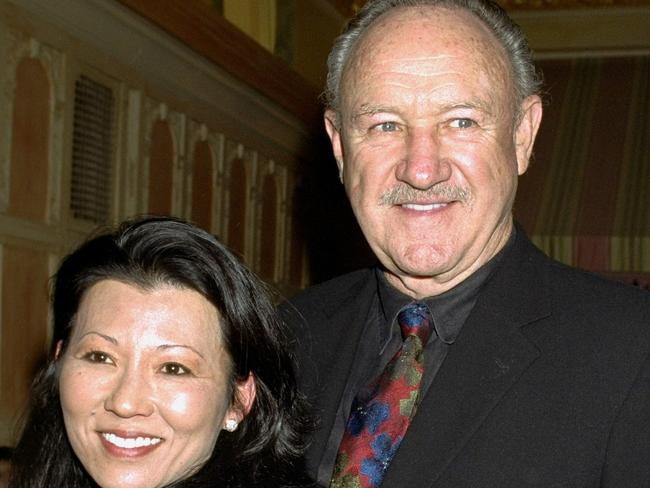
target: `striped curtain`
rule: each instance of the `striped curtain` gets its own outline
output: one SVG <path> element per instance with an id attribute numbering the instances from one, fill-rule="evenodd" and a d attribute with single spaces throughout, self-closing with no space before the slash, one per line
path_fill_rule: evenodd
<path id="1" fill-rule="evenodd" d="M 543 60 L 538 63 L 543 73 L 547 90 L 544 116 L 529 171 L 521 178 L 515 207 L 515 216 L 536 243 L 550 255 L 566 263 L 605 274 L 649 288 L 650 284 L 650 57 L 592 58 L 591 59 Z"/>

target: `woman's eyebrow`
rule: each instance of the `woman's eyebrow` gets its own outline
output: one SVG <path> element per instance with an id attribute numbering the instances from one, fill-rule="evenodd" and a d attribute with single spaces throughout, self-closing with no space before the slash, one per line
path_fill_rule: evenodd
<path id="1" fill-rule="evenodd" d="M 194 352 L 198 355 L 203 359 L 205 359 L 205 356 L 195 348 L 189 345 L 179 344 L 164 344 L 157 347 L 157 349 L 161 350 L 165 350 L 175 348 L 183 348 L 188 349 Z"/>
<path id="2" fill-rule="evenodd" d="M 91 330 L 85 333 L 80 336 L 80 340 L 87 336 L 92 335 L 96 335 L 109 342 L 116 345 L 118 344 L 118 342 L 116 338 L 101 333 L 96 331 Z"/>

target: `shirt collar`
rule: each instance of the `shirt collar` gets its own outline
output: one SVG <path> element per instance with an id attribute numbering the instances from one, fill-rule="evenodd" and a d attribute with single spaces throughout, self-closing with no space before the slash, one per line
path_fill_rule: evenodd
<path id="1" fill-rule="evenodd" d="M 506 244 L 494 257 L 466 279 L 453 288 L 439 295 L 423 299 L 430 310 L 437 336 L 445 343 L 451 344 L 455 341 L 477 300 L 480 291 L 500 262 L 503 256 L 512 245 L 515 239 L 514 229 Z M 413 301 L 413 298 L 400 292 L 389 283 L 382 269 L 376 267 L 377 293 L 379 304 L 379 336 L 381 350 L 385 347 L 391 337 L 393 324 L 395 324 L 397 315 L 404 306 Z"/>

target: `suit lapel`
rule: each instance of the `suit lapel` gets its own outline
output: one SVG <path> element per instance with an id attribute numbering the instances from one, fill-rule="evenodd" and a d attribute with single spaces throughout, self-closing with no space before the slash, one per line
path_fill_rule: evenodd
<path id="1" fill-rule="evenodd" d="M 519 230 L 519 237 L 487 284 L 456 342 L 452 345 L 442 366 L 421 404 L 404 440 L 391 464 L 383 484 L 384 488 L 411 486 L 431 486 L 467 443 L 502 397 L 539 355 L 539 351 L 523 334 L 520 328 L 550 314 L 546 299 L 544 274 L 533 257 L 537 252 Z"/>
<path id="2" fill-rule="evenodd" d="M 341 399 L 346 389 L 366 324 L 369 310 L 376 292 L 376 282 L 373 275 L 360 280 L 352 287 L 343 287 L 330 297 L 326 297 L 320 305 L 321 315 L 317 328 L 311 327 L 312 360 L 317 365 L 320 376 L 317 380 L 319 387 L 314 405 L 319 410 L 320 416 L 319 428 L 312 439 L 309 452 L 324 454 Z M 321 464 L 319 455 L 316 465 Z M 374 274 L 370 269 L 367 273 Z M 311 377 L 310 382 L 315 381 Z"/>

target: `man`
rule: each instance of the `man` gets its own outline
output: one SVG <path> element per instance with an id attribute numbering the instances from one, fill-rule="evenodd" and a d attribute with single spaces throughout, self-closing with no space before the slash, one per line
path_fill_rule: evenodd
<path id="1" fill-rule="evenodd" d="M 511 218 L 518 177 L 526 171 L 542 112 L 538 81 L 524 36 L 500 8 L 483 0 L 371 0 L 337 41 L 330 56 L 325 122 L 344 186 L 364 235 L 381 264 L 377 269 L 362 270 L 311 288 L 282 308 L 298 335 L 300 379 L 321 420 L 311 442 L 308 465 L 320 485 L 404 487 L 650 487 L 650 296 L 551 261 L 533 246 Z M 402 332 L 405 315 L 411 326 L 429 333 Z"/>

